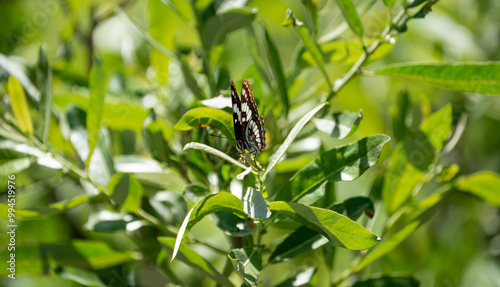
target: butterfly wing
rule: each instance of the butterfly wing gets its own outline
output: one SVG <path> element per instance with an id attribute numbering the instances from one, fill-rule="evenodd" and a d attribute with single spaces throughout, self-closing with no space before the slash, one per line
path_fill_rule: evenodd
<path id="1" fill-rule="evenodd" d="M 242 120 L 241 101 L 239 96 L 234 85 L 234 81 L 231 81 L 231 96 L 233 115 L 233 121 L 235 136 L 236 141 L 242 140 L 243 134 Z"/>
<path id="2" fill-rule="evenodd" d="M 243 82 L 241 96 L 241 120 L 243 131 L 244 146 L 250 153 L 254 154 L 258 154 L 265 149 L 265 133 L 264 122 L 263 117 L 259 115 L 258 109 L 254 99 L 252 90 L 249 83 L 246 78 Z"/>

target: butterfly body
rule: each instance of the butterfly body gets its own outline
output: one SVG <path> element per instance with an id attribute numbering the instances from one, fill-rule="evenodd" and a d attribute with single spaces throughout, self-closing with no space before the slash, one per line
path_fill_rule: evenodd
<path id="1" fill-rule="evenodd" d="M 249 82 L 245 79 L 243 82 L 241 93 L 241 99 L 237 92 L 233 81 L 231 81 L 231 95 L 233 114 L 233 121 L 236 140 L 235 139 L 235 144 L 238 150 L 241 154 L 245 153 L 245 149 L 249 153 L 255 156 L 261 153 L 265 148 L 265 132 L 263 116 L 259 115 L 258 111 Z"/>

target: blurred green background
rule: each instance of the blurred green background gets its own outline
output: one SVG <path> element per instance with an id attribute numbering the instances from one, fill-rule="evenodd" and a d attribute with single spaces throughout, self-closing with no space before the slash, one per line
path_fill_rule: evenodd
<path id="1" fill-rule="evenodd" d="M 260 113 L 265 116 L 269 149 L 260 156 L 261 164 L 267 164 L 273 148 L 283 140 L 283 132 L 328 93 L 319 69 L 302 70 L 296 56 L 303 48 L 295 30 L 281 26 L 288 8 L 312 30 L 314 19 L 301 1 L 214 1 L 229 8 L 244 6 L 252 19 L 236 19 L 234 28 L 245 27 L 225 35 L 217 24 L 199 34 L 190 12 L 191 4 L 187 1 L 173 1 L 181 9 L 175 10 L 170 1 L 151 0 L 147 1 L 0 0 L 0 53 L 30 77 L 35 73 L 31 67 L 37 63 L 40 46 L 45 43 L 53 74 L 53 106 L 58 113 L 67 114 L 67 122 L 58 122 L 61 132 L 50 129 L 49 140 L 55 149 L 70 158 L 78 152 L 78 138 L 65 141 L 65 132 L 81 119 L 88 100 L 88 76 L 94 52 L 102 59 L 109 82 L 103 121 L 113 156 L 130 155 L 150 157 L 143 138 L 143 124 L 152 108 L 163 125 L 161 129 L 171 141 L 170 148 L 180 155 L 183 144 L 191 141 L 190 134 L 172 130 L 173 126 L 187 110 L 201 105 L 200 100 L 228 94 L 230 79 L 240 85 L 245 76 L 259 80 L 252 49 L 263 50 L 262 43 L 253 43 L 249 33 L 256 33 L 256 39 L 262 39 L 264 26 L 277 47 L 286 76 L 299 73 L 300 82 L 289 88 L 290 111 L 287 119 L 276 88 L 257 81 L 252 84 Z M 412 274 L 425 286 L 500 286 L 500 210 L 468 194 L 456 193 L 447 200 L 429 222 L 421 227 L 394 250 L 365 269 L 365 274 L 388 273 Z M 363 111 L 364 119 L 355 135 L 357 139 L 377 133 L 392 135 L 390 115 L 399 93 L 406 90 L 416 110 L 428 114 L 450 103 L 454 106 L 455 124 L 461 115 L 466 115 L 465 129 L 454 150 L 440 159 L 443 165 L 457 163 L 463 175 L 485 170 L 500 173 L 500 97 L 487 95 L 453 92 L 418 82 L 382 77 L 356 77 L 330 102 L 329 111 Z M 409 22 L 407 31 L 397 36 L 393 48 L 367 66 L 370 70 L 393 63 L 412 62 L 439 62 L 500 61 L 500 2 L 493 0 L 439 1 L 427 17 Z M 135 260 L 97 270 L 96 274 L 106 286 L 163 286 L 170 281 L 153 266 L 158 246 L 143 238 L 156 237 L 158 233 L 145 231 L 136 239 L 125 232 L 98 232 L 88 216 L 107 209 L 101 207 L 102 202 L 90 202 L 66 212 L 20 222 L 16 236 L 17 245 L 64 243 L 74 239 L 102 240 L 117 250 L 143 252 L 131 255 Z M 74 175 L 33 162 L 23 166 L 6 164 L 12 155 L 2 152 L 2 176 L 15 173 L 17 187 L 16 208 L 25 209 L 45 206 L 90 191 Z M 29 266 L 18 265 L 16 280 L 0 279 L 3 286 L 93 286 L 64 277 L 68 270 L 57 272 L 31 258 L 26 250 Z M 317 1 L 318 12 L 316 38 L 319 44 L 338 39 L 355 39 L 334 0 Z M 377 38 L 390 16 L 383 1 L 354 1 L 361 17 L 367 38 Z M 266 286 L 272 286 L 295 274 L 297 270 L 317 263 L 322 254 L 312 252 L 285 263 L 272 265 L 260 275 Z M 317 146 L 327 149 L 353 141 L 332 139 L 324 135 L 315 134 L 296 146 L 292 158 L 305 163 L 317 156 Z M 337 200 L 369 194 L 373 181 L 382 168 L 377 166 L 355 181 L 336 183 Z M 186 182 L 174 173 L 153 179 L 138 176 L 144 186 L 145 197 L 153 196 L 158 190 L 179 191 Z M 220 230 L 207 218 L 192 230 L 193 235 L 226 251 L 230 245 Z M 193 286 L 213 284 L 182 263 L 172 262 L 170 266 L 182 281 Z M 333 278 L 338 277 L 354 258 L 354 252 L 337 248 L 333 265 Z M 332 62 L 326 65 L 330 79 L 337 79 L 350 69 L 355 59 Z M 376 218 L 363 224 L 378 234 L 388 216 L 376 201 Z M 200 246 L 198 251 L 221 269 L 226 258 Z M 159 43 L 182 56 L 183 65 L 162 53 L 150 43 Z M 297 170 L 283 164 L 274 184 L 279 186 Z M 185 214 L 173 208 L 169 223 L 178 227 Z M 208 33 L 214 43 L 209 55 L 201 47 L 201 39 Z M 384 149 L 379 165 L 387 164 L 393 150 L 390 146 Z M 1 248 L 6 247 L 6 225 L 1 224 Z M 6 202 L 6 183 L 2 178 L 0 201 Z M 0 68 L 0 81 L 6 84 L 9 73 Z M 196 7 L 209 7 L 212 1 L 199 0 Z M 321 280 L 324 268 L 317 275 L 316 284 L 326 286 Z M 204 72 L 207 65 L 211 66 L 211 78 Z M 6 94 L 6 85 L 0 85 L 0 94 Z M 2 115 L 7 106 L 3 97 Z"/>

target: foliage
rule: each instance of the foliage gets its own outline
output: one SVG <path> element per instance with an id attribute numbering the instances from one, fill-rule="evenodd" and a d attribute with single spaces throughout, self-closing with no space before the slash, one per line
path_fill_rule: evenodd
<path id="1" fill-rule="evenodd" d="M 9 41 L 0 45 L 1 116 L 0 121 L 0 174 L 15 183 L 15 202 L 9 200 L 14 188 L 1 186 L 0 217 L 7 227 L 10 212 L 15 209 L 16 237 L 16 278 L 27 286 L 45 278 L 47 285 L 82 286 L 162 286 L 168 284 L 195 286 L 420 286 L 471 283 L 483 287 L 498 274 L 498 228 L 492 223 L 500 205 L 499 125 L 500 65 L 498 60 L 498 39 L 484 49 L 478 42 L 488 34 L 460 44 L 474 46 L 472 55 L 454 58 L 446 39 L 429 39 L 432 35 L 420 25 L 435 25 L 447 13 L 447 25 L 462 25 L 458 5 L 430 0 L 374 0 L 232 1 L 132 0 L 95 2 L 66 0 L 20 6 L 13 1 L 0 3 L 0 15 L 13 21 L 0 28 L 0 35 Z M 259 110 L 265 119 L 267 149 L 257 156 L 235 154 L 229 87 L 232 79 L 239 87 L 245 78 L 250 81 Z M 474 4 L 485 14 L 484 23 L 497 32 L 494 0 Z M 10 285 L 9 270 L 2 268 L 2 285 Z M 2 258 L 9 258 L 8 242 L 2 242 Z M 480 276 L 473 274 L 477 264 L 487 270 Z M 448 248 L 464 252 L 450 255 Z M 480 246 L 490 244 L 491 253 Z"/>

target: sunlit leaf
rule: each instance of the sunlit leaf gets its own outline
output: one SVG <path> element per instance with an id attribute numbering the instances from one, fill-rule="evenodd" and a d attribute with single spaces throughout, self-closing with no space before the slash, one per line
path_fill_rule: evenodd
<path id="1" fill-rule="evenodd" d="M 185 218 L 179 231 L 176 239 L 175 246 L 173 251 L 172 260 L 175 258 L 182 240 L 193 226 L 204 217 L 209 214 L 221 211 L 229 211 L 243 218 L 249 217 L 243 210 L 243 202 L 235 196 L 230 193 L 225 192 L 221 192 L 216 194 L 208 196 L 198 202 L 189 212 Z"/>
<path id="2" fill-rule="evenodd" d="M 174 129 L 183 131 L 190 130 L 194 128 L 203 127 L 213 127 L 219 129 L 224 135 L 229 138 L 234 138 L 232 118 L 233 116 L 224 111 L 211 108 L 203 107 L 201 108 L 197 108 L 190 110 L 184 114 L 182 118 L 174 125 Z"/>
<path id="3" fill-rule="evenodd" d="M 31 117 L 25 97 L 23 89 L 19 81 L 14 77 L 10 76 L 8 80 L 7 87 L 7 91 L 9 95 L 11 106 L 15 117 L 22 132 L 31 135 L 33 134 L 33 125 Z"/>
<path id="4" fill-rule="evenodd" d="M 353 6 L 352 0 L 338 0 L 336 1 L 340 8 L 344 17 L 352 30 L 357 34 L 360 36 L 363 36 L 363 27 L 360 19 L 354 5 Z"/>
<path id="5" fill-rule="evenodd" d="M 351 181 L 359 177 L 368 169 L 377 163 L 384 144 L 388 142 L 390 138 L 385 135 L 379 134 L 370 136 L 348 145 L 332 149 L 322 154 L 314 161 L 296 173 L 279 191 L 275 199 L 286 201 L 297 201 L 302 197 L 315 190 L 322 184 L 328 180 L 341 181 Z"/>
<path id="6" fill-rule="evenodd" d="M 4 175 L 6 176 L 11 174 L 15 174 L 30 167 L 32 161 L 28 158 L 17 158 L 19 159 L 15 159 L 0 163 L 0 175 Z"/>
<path id="7" fill-rule="evenodd" d="M 490 172 L 484 171 L 460 178 L 457 185 L 458 189 L 467 192 L 471 193 L 477 196 L 486 202 L 493 205 L 500 206 L 500 175 Z"/>
<path id="8" fill-rule="evenodd" d="M 107 85 L 106 77 L 104 73 L 104 69 L 101 61 L 98 57 L 94 57 L 92 66 L 89 77 L 90 94 L 87 115 L 86 126 L 88 134 L 89 152 L 86 161 L 86 166 L 88 167 L 90 163 L 91 157 L 97 144 L 102 119 L 104 104 L 104 98 L 106 93 Z"/>
<path id="9" fill-rule="evenodd" d="M 270 217 L 271 213 L 267 207 L 265 200 L 260 192 L 250 187 L 248 187 L 243 200 L 244 206 L 244 211 L 251 217 L 257 219 L 264 219 Z"/>
<path id="10" fill-rule="evenodd" d="M 423 173 L 411 164 L 409 162 L 406 154 L 403 150 L 402 144 L 399 144 L 392 153 L 391 163 L 384 179 L 382 194 L 382 198 L 386 211 L 390 214 L 394 213 L 409 197 L 412 191 L 418 183 L 423 179 L 424 175 Z"/>
<path id="11" fill-rule="evenodd" d="M 233 268 L 242 279 L 248 284 L 252 286 L 257 285 L 259 276 L 262 268 L 262 261 L 260 252 L 255 248 L 249 247 L 238 249 L 233 249 L 228 255 L 233 265 Z"/>
<path id="12" fill-rule="evenodd" d="M 315 267 L 311 267 L 299 273 L 292 277 L 287 279 L 276 286 L 279 287 L 294 287 L 309 286 L 309 283 L 311 283 L 312 277 L 316 274 L 317 268 Z"/>
<path id="13" fill-rule="evenodd" d="M 289 235 L 283 242 L 279 244 L 271 255 L 268 261 L 275 262 L 280 262 L 287 261 L 300 254 L 321 247 L 329 241 L 319 233 L 305 226 L 302 226 Z M 352 197 L 341 203 L 335 204 L 330 210 L 340 213 L 355 221 L 365 212 L 371 218 L 374 213 L 374 208 L 373 203 L 368 197 Z"/>
<path id="14" fill-rule="evenodd" d="M 0 52 L 0 67 L 9 73 L 11 76 L 16 78 L 22 85 L 26 90 L 28 94 L 37 102 L 40 98 L 40 93 L 37 89 L 32 83 L 28 76 L 26 74 L 21 65 L 10 59 L 6 56 Z"/>
<path id="15" fill-rule="evenodd" d="M 299 133 L 304 126 L 320 109 L 324 107 L 328 103 L 322 103 L 309 112 L 300 119 L 290 132 L 285 140 L 278 150 L 273 156 L 263 175 L 264 179 L 266 176 L 274 167 L 279 161 L 285 153 L 295 138 Z"/>
<path id="16" fill-rule="evenodd" d="M 286 216 L 323 235 L 334 245 L 353 250 L 361 250 L 373 247 L 380 241 L 379 237 L 366 229 L 358 223 L 339 213 L 326 209 L 305 205 L 298 203 L 291 202 L 275 201 L 268 204 L 270 211 L 275 211 Z"/>
<path id="17" fill-rule="evenodd" d="M 487 94 L 500 95 L 500 62 L 462 63 L 445 63 L 423 64 L 400 64 L 383 67 L 373 72 L 373 75 L 382 75 L 400 78 L 409 79 L 425 82 L 433 85 L 452 90 L 462 92 L 467 92 Z"/>
<path id="18" fill-rule="evenodd" d="M 342 139 L 351 135 L 356 131 L 363 117 L 362 112 L 357 113 L 352 113 L 344 111 L 332 115 L 332 120 L 326 119 L 313 118 L 312 121 L 315 125 L 317 129 L 328 134 L 333 137 L 340 139 Z"/>
<path id="19" fill-rule="evenodd" d="M 177 259 L 201 272 L 203 274 L 211 278 L 223 286 L 234 286 L 225 276 L 218 272 L 216 268 L 207 260 L 204 258 L 197 252 L 187 246 L 183 244 L 179 244 L 174 238 L 166 237 L 158 237 L 158 241 L 163 245 L 172 257 L 172 261 L 176 256 L 177 252 Z"/>

